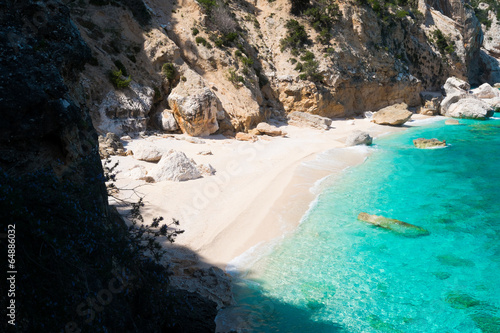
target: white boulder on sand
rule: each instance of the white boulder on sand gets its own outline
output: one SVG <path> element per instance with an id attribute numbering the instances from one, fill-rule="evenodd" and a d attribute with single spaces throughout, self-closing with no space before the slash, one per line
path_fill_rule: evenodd
<path id="1" fill-rule="evenodd" d="M 163 156 L 156 166 L 148 173 L 156 182 L 169 180 L 174 181 L 182 181 L 200 178 L 201 174 L 194 163 L 182 152 L 172 150 L 164 155 Z"/>
<path id="2" fill-rule="evenodd" d="M 371 145 L 373 140 L 371 136 L 366 132 L 365 132 L 357 130 L 351 133 L 346 140 L 346 146 L 365 145 Z"/>
<path id="3" fill-rule="evenodd" d="M 146 142 L 140 142 L 134 147 L 133 151 L 133 155 L 136 159 L 145 161 L 150 162 L 158 162 L 161 158 L 164 153 L 164 152 L 154 145 L 150 143 Z"/>
<path id="4" fill-rule="evenodd" d="M 222 110 L 222 105 L 217 97 L 206 85 L 202 77 L 190 69 L 186 69 L 183 74 L 187 81 L 181 80 L 179 84 L 174 88 L 168 98 L 168 102 L 175 116 L 177 123 L 184 133 L 193 136 L 204 136 L 209 135 L 217 131 L 219 127 L 217 120 L 217 113 Z"/>
<path id="5" fill-rule="evenodd" d="M 169 132 L 173 132 L 178 130 L 179 128 L 174 116 L 174 115 L 171 110 L 165 109 L 165 110 L 157 115 L 158 119 L 157 120 L 159 127 L 164 131 Z"/>
<path id="6" fill-rule="evenodd" d="M 408 110 L 408 106 L 404 103 L 400 103 L 386 107 L 378 111 L 373 114 L 372 121 L 377 124 L 382 125 L 401 126 L 411 118 L 412 112 Z"/>

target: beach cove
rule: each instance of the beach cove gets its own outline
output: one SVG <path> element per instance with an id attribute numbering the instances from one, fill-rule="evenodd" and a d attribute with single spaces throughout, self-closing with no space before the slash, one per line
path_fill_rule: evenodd
<path id="1" fill-rule="evenodd" d="M 500 213 L 494 202 L 500 180 L 495 170 L 498 162 L 499 119 L 485 121 L 461 120 L 462 126 L 447 126 L 442 120 L 374 140 L 374 153 L 362 164 L 347 170 L 339 177 L 324 181 L 321 193 L 295 232 L 277 243 L 272 250 L 246 268 L 235 289 L 237 306 L 223 311 L 218 318 L 219 328 L 223 329 L 227 323 L 241 331 L 275 332 L 279 331 L 300 332 L 496 332 L 500 329 L 498 275 L 500 271 L 498 241 L 500 233 L 497 220 Z M 361 211 L 398 219 L 424 227 L 431 235 L 415 238 L 408 238 L 388 230 L 367 225 L 355 218 Z M 417 150 L 411 141 L 419 137 L 436 137 L 447 140 L 448 146 L 442 149 Z"/>

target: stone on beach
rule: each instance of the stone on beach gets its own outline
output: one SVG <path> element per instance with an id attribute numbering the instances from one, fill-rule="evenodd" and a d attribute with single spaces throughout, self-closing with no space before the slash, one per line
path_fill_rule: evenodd
<path id="1" fill-rule="evenodd" d="M 279 136 L 283 136 L 287 134 L 275 126 L 262 122 L 257 125 L 253 134 L 260 135 Z"/>
<path id="2" fill-rule="evenodd" d="M 408 110 L 408 106 L 404 103 L 400 103 L 386 107 L 374 113 L 373 116 L 372 121 L 377 124 L 382 125 L 400 126 L 407 122 L 412 116 L 412 112 Z"/>
<path id="3" fill-rule="evenodd" d="M 439 147 L 446 147 L 446 140 L 441 141 L 435 138 L 431 139 L 419 138 L 414 140 L 413 141 L 414 146 L 421 149 L 425 149 Z"/>
<path id="4" fill-rule="evenodd" d="M 201 175 L 196 166 L 183 152 L 170 150 L 167 154 L 163 155 L 157 165 L 150 171 L 148 175 L 154 178 L 156 182 L 169 180 L 174 181 L 182 181 L 200 178 Z"/>
<path id="5" fill-rule="evenodd" d="M 308 113 L 304 112 L 295 111 L 290 113 L 287 117 L 288 117 L 288 123 L 295 126 L 300 127 L 310 127 L 322 130 L 329 130 L 332 120 L 328 118 Z"/>
<path id="6" fill-rule="evenodd" d="M 167 109 L 157 115 L 157 119 L 158 125 L 163 131 L 170 132 L 174 132 L 178 130 L 179 128 L 176 120 L 174 115 L 172 111 Z"/>
<path id="7" fill-rule="evenodd" d="M 346 142 L 346 146 L 365 145 L 371 145 L 373 140 L 369 133 L 357 130 L 355 131 L 354 131 L 347 137 Z"/>
<path id="8" fill-rule="evenodd" d="M 370 214 L 362 212 L 358 216 L 358 220 L 363 221 L 376 226 L 390 230 L 407 237 L 412 237 L 425 236 L 430 234 L 427 230 L 421 227 L 417 226 L 398 220 Z"/>
<path id="9" fill-rule="evenodd" d="M 216 172 L 216 170 L 209 164 L 201 164 L 197 165 L 197 167 L 198 171 L 204 176 L 211 176 L 215 174 Z"/>
<path id="10" fill-rule="evenodd" d="M 99 152 L 101 159 L 105 159 L 112 155 L 125 155 L 124 147 L 119 137 L 114 133 L 109 132 L 105 136 L 99 135 Z"/>
<path id="11" fill-rule="evenodd" d="M 254 135 L 249 133 L 239 132 L 235 135 L 236 140 L 243 141 L 249 141 L 253 142 L 257 140 L 257 137 Z"/>
<path id="12" fill-rule="evenodd" d="M 222 106 L 217 96 L 206 85 L 202 77 L 190 69 L 186 69 L 183 75 L 187 78 L 186 82 L 182 80 L 172 91 L 168 97 L 168 102 L 175 116 L 177 122 L 182 131 L 187 134 L 193 136 L 203 136 L 211 134 L 217 131 L 219 127 L 217 120 L 217 113 L 222 110 Z"/>
<path id="13" fill-rule="evenodd" d="M 133 155 L 136 159 L 145 161 L 150 162 L 158 162 L 161 158 L 164 152 L 154 145 L 150 143 L 144 142 L 140 142 L 135 146 L 133 150 L 134 154 Z"/>

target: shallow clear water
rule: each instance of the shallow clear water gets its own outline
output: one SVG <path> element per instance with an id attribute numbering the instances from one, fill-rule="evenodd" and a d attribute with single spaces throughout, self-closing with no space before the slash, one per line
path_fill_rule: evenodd
<path id="1" fill-rule="evenodd" d="M 406 131 L 376 140 L 375 152 L 363 164 L 348 170 L 320 195 L 315 205 L 295 232 L 277 245 L 272 253 L 254 264 L 252 268 L 259 280 L 241 280 L 236 289 L 237 306 L 231 310 L 236 314 L 239 331 L 250 332 L 500 332 L 500 207 L 498 203 L 500 192 L 500 120 L 479 121 L 461 120 L 462 126 L 444 126 L 444 120 L 419 128 L 411 128 Z M 358 221 L 357 216 L 361 211 L 401 220 L 427 229 L 431 235 L 411 239 Z M 412 140 L 420 137 L 446 139 L 450 146 L 443 149 L 420 150 L 413 147 Z"/>

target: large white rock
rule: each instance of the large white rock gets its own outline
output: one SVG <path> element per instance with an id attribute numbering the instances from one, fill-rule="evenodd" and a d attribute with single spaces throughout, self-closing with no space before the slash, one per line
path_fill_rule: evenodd
<path id="1" fill-rule="evenodd" d="M 169 132 L 173 132 L 178 130 L 179 128 L 174 116 L 174 115 L 171 110 L 166 109 L 162 112 L 158 114 L 158 124 L 160 128 L 164 131 Z"/>
<path id="2" fill-rule="evenodd" d="M 372 121 L 377 124 L 382 125 L 401 126 L 411 118 L 412 112 L 408 110 L 408 107 L 406 103 L 401 103 L 386 107 L 380 110 L 373 114 Z"/>
<path id="3" fill-rule="evenodd" d="M 187 134 L 193 136 L 204 136 L 209 135 L 217 131 L 219 127 L 217 120 L 217 113 L 222 109 L 222 105 L 217 97 L 206 85 L 202 77 L 195 72 L 186 68 L 182 75 L 187 79 L 181 81 L 172 91 L 168 98 L 168 102 L 175 116 L 177 122 L 182 131 Z"/>
<path id="4" fill-rule="evenodd" d="M 493 115 L 493 108 L 489 104 L 482 100 L 475 98 L 470 97 L 468 98 L 462 99 L 457 102 L 452 104 L 445 115 L 456 118 L 485 119 Z"/>
<path id="5" fill-rule="evenodd" d="M 445 83 L 442 88 L 444 92 L 445 96 L 447 96 L 451 94 L 468 92 L 470 90 L 470 86 L 468 82 L 465 81 L 455 77 L 449 77 Z"/>
<path id="6" fill-rule="evenodd" d="M 478 98 L 485 99 L 490 99 L 498 97 L 500 97 L 500 90 L 492 87 L 492 86 L 487 83 L 483 84 L 477 88 L 471 91 L 474 96 Z"/>
<path id="7" fill-rule="evenodd" d="M 182 152 L 172 150 L 164 155 L 155 167 L 147 174 L 156 180 L 157 182 L 169 180 L 172 181 L 182 181 L 200 178 L 201 175 L 195 164 Z"/>
<path id="8" fill-rule="evenodd" d="M 145 161 L 150 162 L 158 162 L 161 158 L 164 153 L 164 151 L 163 151 L 154 145 L 150 143 L 146 142 L 139 142 L 133 149 L 133 155 L 136 159 Z"/>
<path id="9" fill-rule="evenodd" d="M 440 113 L 443 115 L 447 115 L 451 106 L 459 101 L 468 97 L 468 92 L 471 86 L 467 82 L 462 80 L 455 77 L 451 77 L 447 79 L 445 84 L 442 88 L 445 98 L 441 101 L 440 108 Z"/>
<path id="10" fill-rule="evenodd" d="M 329 130 L 332 120 L 328 118 L 308 113 L 304 112 L 294 111 L 287 116 L 289 120 L 288 123 L 295 126 L 302 127 L 310 127 L 322 130 Z"/>

